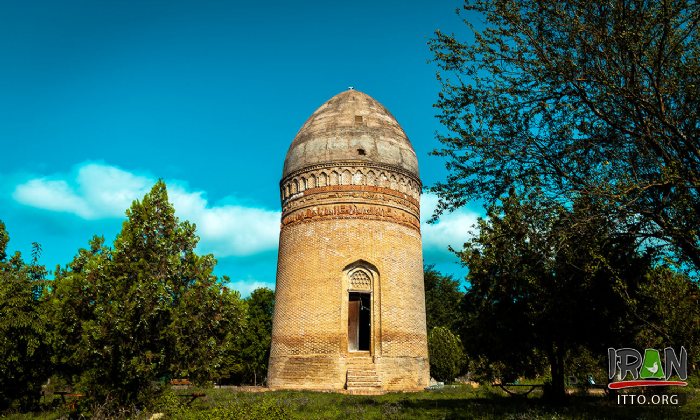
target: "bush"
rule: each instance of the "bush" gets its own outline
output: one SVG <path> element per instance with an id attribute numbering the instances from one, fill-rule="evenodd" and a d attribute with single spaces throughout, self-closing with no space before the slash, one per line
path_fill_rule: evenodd
<path id="1" fill-rule="evenodd" d="M 430 331 L 428 339 L 430 362 L 430 372 L 432 377 L 439 381 L 448 382 L 452 382 L 459 373 L 464 365 L 464 353 L 460 339 L 451 332 L 448 328 L 442 327 L 435 327 Z"/>

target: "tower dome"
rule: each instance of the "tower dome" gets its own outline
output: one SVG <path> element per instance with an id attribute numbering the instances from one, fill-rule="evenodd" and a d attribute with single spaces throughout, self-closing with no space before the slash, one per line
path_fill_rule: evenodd
<path id="1" fill-rule="evenodd" d="M 302 169 L 316 164 L 343 161 L 374 162 L 393 166 L 404 170 L 417 177 L 418 169 L 416 154 L 407 136 L 391 113 L 383 106 L 367 94 L 354 90 L 348 90 L 333 97 L 316 110 L 297 133 L 286 155 L 283 172 L 283 177 Z"/>
<path id="2" fill-rule="evenodd" d="M 419 390 L 427 386 L 429 377 L 422 253 L 419 217 L 420 184 L 416 155 L 406 135 L 393 116 L 378 102 L 364 93 L 351 90 L 336 95 L 318 109 L 299 130 L 288 151 L 280 184 L 282 211 L 271 349 L 268 374 L 268 387 L 282 389 L 346 390 L 355 393 L 373 393 L 391 390 Z"/>

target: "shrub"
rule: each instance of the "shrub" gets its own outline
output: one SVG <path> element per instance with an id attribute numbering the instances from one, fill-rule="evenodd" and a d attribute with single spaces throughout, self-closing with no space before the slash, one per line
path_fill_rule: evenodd
<path id="1" fill-rule="evenodd" d="M 430 362 L 430 372 L 432 377 L 439 381 L 450 382 L 459 374 L 464 364 L 464 354 L 459 337 L 454 335 L 448 328 L 442 327 L 435 327 L 430 331 L 428 339 Z"/>

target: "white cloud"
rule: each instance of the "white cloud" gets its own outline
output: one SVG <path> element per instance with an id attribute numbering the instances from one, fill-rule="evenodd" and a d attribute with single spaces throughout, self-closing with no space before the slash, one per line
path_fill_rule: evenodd
<path id="1" fill-rule="evenodd" d="M 461 208 L 449 213 L 444 213 L 436 223 L 428 224 L 427 222 L 431 217 L 438 203 L 438 198 L 435 194 L 429 193 L 425 193 L 421 198 L 421 227 L 424 252 L 432 256 L 436 256 L 440 255 L 454 259 L 453 254 L 448 251 L 448 245 L 456 249 L 461 249 L 465 241 L 469 239 L 479 216 L 479 214 L 466 208 Z"/>
<path id="2" fill-rule="evenodd" d="M 54 176 L 31 179 L 17 186 L 12 197 L 20 203 L 37 208 L 73 214 L 88 220 L 123 217 L 125 211 L 135 199 L 140 199 L 147 193 L 155 182 L 155 178 L 131 173 L 110 165 L 95 163 L 79 164 L 76 171 L 67 176 Z M 235 205 L 211 206 L 202 191 L 190 191 L 178 182 L 167 181 L 169 197 L 181 219 L 188 220 L 197 225 L 197 233 L 201 238 L 199 248 L 200 252 L 213 253 L 218 257 L 250 255 L 277 248 L 280 215 L 278 211 Z"/>
<path id="3" fill-rule="evenodd" d="M 32 207 L 73 214 L 88 220 L 123 217 L 125 211 L 135 199 L 140 199 L 147 193 L 155 182 L 154 176 L 136 174 L 110 165 L 99 163 L 85 163 L 77 166 L 71 174 L 34 178 L 15 186 L 13 197 L 16 201 Z M 279 232 L 280 212 L 267 209 L 237 205 L 211 205 L 203 191 L 192 191 L 178 181 L 166 181 L 170 200 L 174 205 L 177 215 L 183 220 L 189 220 L 197 225 L 197 233 L 200 237 L 199 252 L 212 253 L 219 258 L 231 256 L 247 256 L 277 249 Z M 454 260 L 454 256 L 447 250 L 448 245 L 460 250 L 480 214 L 465 208 L 443 214 L 437 223 L 431 224 L 427 223 L 438 203 L 437 195 L 426 193 L 421 198 L 421 218 L 423 247 L 429 263 L 435 260 Z M 240 284 L 252 284 L 254 289 L 258 283 L 247 279 Z"/>
<path id="4" fill-rule="evenodd" d="M 203 192 L 189 192 L 175 183 L 169 190 L 169 198 L 173 204 L 179 217 L 197 223 L 197 232 L 201 239 L 201 249 L 205 252 L 210 252 L 218 257 L 250 255 L 278 248 L 278 243 L 280 220 L 280 212 L 265 209 L 235 205 L 209 206 Z"/>
<path id="5" fill-rule="evenodd" d="M 32 179 L 23 184 L 17 186 L 13 194 L 13 198 L 19 202 L 34 207 L 56 211 L 62 211 L 76 214 L 84 218 L 92 218 L 92 212 L 83 199 L 77 195 L 73 189 L 64 180 L 51 180 L 50 179 Z"/>
<path id="6" fill-rule="evenodd" d="M 148 178 L 132 174 L 115 167 L 101 164 L 90 163 L 79 166 L 75 172 L 67 177 L 45 177 L 32 179 L 16 187 L 13 194 L 13 198 L 20 203 L 34 207 L 48 210 L 71 213 L 89 220 L 113 217 L 121 217 L 134 199 L 142 197 L 154 182 Z"/>
<path id="7" fill-rule="evenodd" d="M 265 287 L 275 291 L 275 283 L 272 284 L 256 280 L 252 278 L 246 278 L 248 279 L 234 281 L 230 281 L 227 286 L 231 288 L 240 292 L 241 296 L 245 298 L 251 294 L 255 289 Z"/>
<path id="8" fill-rule="evenodd" d="M 142 198 L 148 192 L 156 181 L 148 177 L 136 175 L 113 166 L 101 164 L 87 164 L 79 168 L 76 181 L 85 200 L 94 210 L 96 216 L 117 217 L 124 215 L 124 211 L 132 204 L 133 200 Z"/>

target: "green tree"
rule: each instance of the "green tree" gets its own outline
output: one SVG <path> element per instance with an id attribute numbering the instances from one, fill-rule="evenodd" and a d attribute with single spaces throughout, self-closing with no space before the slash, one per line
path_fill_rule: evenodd
<path id="1" fill-rule="evenodd" d="M 0 410 L 15 407 L 22 409 L 29 409 L 38 403 L 42 384 L 50 376 L 50 350 L 47 337 L 47 319 L 44 311 L 45 281 L 46 271 L 44 267 L 38 264 L 41 249 L 37 242 L 33 244 L 33 257 L 29 264 L 24 262 L 19 251 L 7 260 L 7 246 L 9 239 L 4 223 L 0 220 Z"/>
<path id="2" fill-rule="evenodd" d="M 540 187 L 547 193 L 538 198 L 569 206 L 580 197 L 588 197 L 604 206 L 603 211 L 626 225 L 621 231 L 656 240 L 646 242 L 646 246 L 668 243 L 672 252 L 700 270 L 700 124 L 698 118 L 700 91 L 700 45 L 697 41 L 700 22 L 700 6 L 693 0 L 640 1 L 466 0 L 463 14 L 472 36 L 463 38 L 438 31 L 430 44 L 442 86 L 437 104 L 438 118 L 448 130 L 438 138 L 444 147 L 434 153 L 446 157 L 449 176 L 433 188 L 442 198 L 441 210 L 458 207 L 475 198 L 493 204 L 512 187 L 522 193 Z M 471 24 L 484 21 L 483 29 Z"/>
<path id="3" fill-rule="evenodd" d="M 219 349 L 218 359 L 216 363 L 216 371 L 214 377 L 220 383 L 231 383 L 240 384 L 243 373 L 240 344 L 241 344 L 242 338 L 246 333 L 247 317 L 247 305 L 245 300 L 241 299 L 239 292 L 225 287 L 221 291 L 222 309 L 222 315 L 225 319 L 232 320 L 231 324 L 225 331 Z M 229 282 L 229 278 L 224 275 L 223 282 L 225 284 Z"/>
<path id="4" fill-rule="evenodd" d="M 228 375 L 225 366 L 225 346 L 228 340 L 241 335 L 246 324 L 245 313 L 245 304 L 237 291 L 231 291 L 217 283 L 198 283 L 187 291 L 173 311 L 173 321 L 168 330 L 175 345 L 175 354 L 173 358 L 172 374 L 178 377 L 184 377 L 198 383 L 202 383 L 219 379 Z"/>
<path id="5" fill-rule="evenodd" d="M 272 324 L 275 299 L 273 290 L 264 287 L 255 289 L 246 300 L 247 306 L 247 314 L 245 328 L 238 344 L 240 362 L 242 366 L 242 373 L 244 381 L 251 382 L 256 385 L 266 377 L 270 351 Z"/>
<path id="6" fill-rule="evenodd" d="M 103 360 L 100 352 L 96 351 L 97 341 L 103 333 L 98 318 L 97 308 L 111 284 L 106 274 L 111 260 L 111 250 L 104 245 L 104 238 L 96 236 L 90 240 L 88 249 L 80 249 L 72 261 L 64 268 L 56 267 L 48 309 L 50 324 L 50 339 L 52 350 L 52 360 L 56 373 L 71 383 L 77 383 L 84 372 L 101 364 Z"/>
<path id="7" fill-rule="evenodd" d="M 458 255 L 469 269 L 468 278 L 470 285 L 464 300 L 465 321 L 460 336 L 470 338 L 465 344 L 468 355 L 475 360 L 486 360 L 489 365 L 502 367 L 496 374 L 506 381 L 511 381 L 520 376 L 530 376 L 544 373 L 543 366 L 548 364 L 552 379 L 550 395 L 556 398 L 564 397 L 566 359 L 581 348 L 589 349 L 593 354 L 605 354 L 607 347 L 628 344 L 634 332 L 634 320 L 628 318 L 629 296 L 636 296 L 639 286 L 650 266 L 650 257 L 638 255 L 634 241 L 625 241 L 612 234 L 615 224 L 601 219 L 589 220 L 588 215 L 595 212 L 595 206 L 579 202 L 574 209 L 540 207 L 539 200 L 529 200 L 512 194 L 503 198 L 500 206 L 490 208 L 488 219 L 479 220 L 479 235 L 467 242 Z"/>
<path id="8" fill-rule="evenodd" d="M 464 365 L 464 356 L 461 342 L 458 336 L 454 335 L 447 327 L 438 327 L 431 328 L 428 338 L 430 369 L 431 376 L 439 381 L 448 382 L 452 382 L 459 373 Z"/>
<path id="9" fill-rule="evenodd" d="M 688 352 L 688 362 L 697 366 L 700 361 L 700 286 L 686 275 L 677 272 L 665 266 L 660 266 L 648 273 L 639 293 L 633 301 L 633 314 L 639 325 L 638 334 L 636 341 L 637 348 L 664 348 L 670 346 L 677 350 L 683 345 Z M 690 365 L 691 371 L 696 370 Z"/>
<path id="10" fill-rule="evenodd" d="M 430 265 L 424 269 L 424 281 L 426 305 L 426 314 L 427 330 L 430 331 L 435 327 L 447 327 L 454 333 L 456 333 L 462 320 L 461 318 L 460 303 L 464 294 L 460 289 L 460 284 L 450 276 L 445 276 L 435 270 L 434 266 Z"/>
<path id="11" fill-rule="evenodd" d="M 229 329 L 235 329 L 241 318 L 229 310 L 229 304 L 238 298 L 225 293 L 212 272 L 216 262 L 211 255 L 198 256 L 194 251 L 198 241 L 193 224 L 179 221 L 168 198 L 165 184 L 160 180 L 141 201 L 135 201 L 126 213 L 127 218 L 111 249 L 104 248 L 102 237 L 93 239 L 89 250 L 81 249 L 70 265 L 57 273 L 52 303 L 54 319 L 61 320 L 54 328 L 55 359 L 64 374 L 77 381 L 77 386 L 97 400 L 113 398 L 116 403 L 133 403 L 142 404 L 158 392 L 163 381 L 175 375 L 186 375 L 197 381 L 206 381 L 215 378 L 223 341 Z"/>

